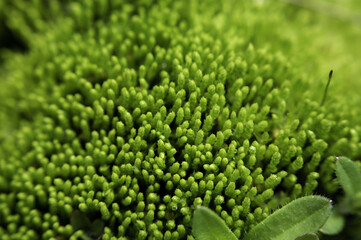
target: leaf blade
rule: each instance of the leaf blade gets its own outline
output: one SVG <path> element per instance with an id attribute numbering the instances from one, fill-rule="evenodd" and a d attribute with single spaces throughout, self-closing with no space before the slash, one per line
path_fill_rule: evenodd
<path id="1" fill-rule="evenodd" d="M 336 162 L 336 174 L 338 179 L 346 194 L 350 197 L 354 196 L 356 193 L 361 192 L 361 184 L 360 186 L 361 178 L 361 173 L 359 168 L 356 163 L 349 159 L 345 157 L 339 157 Z"/>
<path id="2" fill-rule="evenodd" d="M 246 236 L 244 240 L 254 240 L 258 239 L 269 240 L 285 240 L 294 239 L 301 235 L 312 232 L 316 232 L 325 223 L 331 212 L 331 204 L 328 199 L 320 196 L 307 196 L 295 200 L 278 210 L 271 215 L 262 222 L 255 226 Z"/>
<path id="3" fill-rule="evenodd" d="M 70 221 L 72 226 L 74 230 L 85 230 L 89 229 L 89 228 L 91 224 L 90 220 L 87 218 L 85 214 L 78 210 L 76 210 L 71 214 L 71 218 Z"/>
<path id="4" fill-rule="evenodd" d="M 104 221 L 100 219 L 96 219 L 91 225 L 90 229 L 87 231 L 88 235 L 94 238 L 97 238 L 102 235 L 104 231 L 104 227 L 105 225 Z"/>
<path id="5" fill-rule="evenodd" d="M 236 236 L 230 230 L 222 219 L 215 213 L 208 208 L 200 206 L 198 206 L 194 213 L 192 224 L 192 232 L 194 236 L 197 240 L 237 240 Z"/>
<path id="6" fill-rule="evenodd" d="M 325 234 L 328 235 L 336 235 L 340 233 L 343 229 L 345 225 L 345 221 L 344 217 L 335 211 L 332 211 L 331 215 L 330 216 L 327 220 L 325 224 L 323 226 L 320 231 Z"/>
<path id="7" fill-rule="evenodd" d="M 296 238 L 296 240 L 319 240 L 318 236 L 316 234 L 312 233 L 309 233 L 302 235 Z"/>

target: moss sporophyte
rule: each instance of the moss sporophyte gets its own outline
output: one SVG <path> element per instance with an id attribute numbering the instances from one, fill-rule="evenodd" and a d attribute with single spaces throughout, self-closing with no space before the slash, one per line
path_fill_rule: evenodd
<path id="1" fill-rule="evenodd" d="M 325 91 L 325 100 L 319 101 L 325 86 L 315 88 L 330 65 L 318 57 L 315 46 L 323 45 L 328 35 L 313 25 L 321 17 L 277 1 L 182 1 L 139 1 L 117 0 L 72 1 L 0 0 L 0 37 L 7 36 L 14 40 L 11 46 L 5 40 L 0 43 L 0 239 L 11 240 L 52 239 L 98 239 L 194 239 L 194 217 L 219 216 L 212 231 L 227 226 L 233 239 L 314 239 L 330 210 L 330 202 L 317 194 L 334 199 L 338 216 L 352 216 L 346 223 L 357 222 L 359 191 L 350 176 L 356 176 L 351 163 L 358 164 L 361 155 L 359 111 L 345 94 L 329 94 L 344 82 L 340 80 Z M 346 156 L 355 161 L 335 162 L 335 156 Z M 306 44 L 309 36 L 316 39 L 315 45 Z M 338 73 L 338 78 L 353 79 Z M 288 16 L 299 16 L 290 22 Z M 327 222 L 321 232 L 327 233 Z M 343 186 L 345 194 L 340 190 L 339 183 Z M 344 205 L 351 211 L 344 212 Z"/>

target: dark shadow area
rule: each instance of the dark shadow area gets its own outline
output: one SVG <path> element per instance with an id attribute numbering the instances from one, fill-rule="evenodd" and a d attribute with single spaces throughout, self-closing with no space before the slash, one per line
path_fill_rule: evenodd
<path id="1" fill-rule="evenodd" d="M 0 51 L 4 49 L 14 50 L 15 51 L 25 52 L 29 49 L 25 42 L 21 39 L 21 37 L 9 28 L 5 23 L 4 19 L 0 19 Z"/>

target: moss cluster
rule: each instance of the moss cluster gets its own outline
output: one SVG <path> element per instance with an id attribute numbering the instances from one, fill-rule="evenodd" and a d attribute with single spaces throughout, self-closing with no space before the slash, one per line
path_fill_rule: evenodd
<path id="1" fill-rule="evenodd" d="M 254 32 L 246 33 L 245 29 L 254 29 L 260 24 L 256 13 L 261 7 L 256 3 L 245 1 L 225 1 L 221 4 L 216 1 L 79 1 L 34 1 L 3 2 L 5 11 L 0 14 L 16 39 L 23 44 L 23 53 L 2 50 L 5 60 L 1 64 L 0 105 L 0 234 L 2 239 L 78 239 L 84 231 L 75 229 L 70 220 L 73 213 L 79 210 L 93 221 L 100 218 L 105 222 L 103 239 L 192 239 L 190 228 L 193 209 L 199 205 L 209 206 L 221 216 L 237 237 L 241 237 L 257 223 L 269 215 L 271 210 L 292 199 L 318 191 L 329 195 L 337 192 L 338 186 L 334 179 L 334 156 L 344 155 L 354 158 L 361 156 L 360 127 L 349 123 L 350 115 L 343 111 L 344 102 L 325 108 L 308 93 L 309 81 L 299 68 L 292 67 L 284 54 L 268 49 L 254 47 L 252 39 L 260 46 Z M 238 22 L 235 12 L 250 20 Z"/>

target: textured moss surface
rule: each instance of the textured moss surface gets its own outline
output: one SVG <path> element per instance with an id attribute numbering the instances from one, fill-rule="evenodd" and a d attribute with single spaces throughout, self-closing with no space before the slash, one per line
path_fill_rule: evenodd
<path id="1" fill-rule="evenodd" d="M 0 35 L 10 36 L 15 44 L 1 43 L 0 122 L 0 235 L 4 239 L 76 239 L 84 233 L 75 230 L 70 222 L 73 212 L 80 209 L 91 221 L 101 219 L 105 222 L 104 239 L 193 239 L 190 229 L 192 213 L 197 205 L 209 206 L 219 214 L 239 238 L 277 207 L 297 197 L 317 192 L 329 196 L 337 193 L 338 187 L 334 174 L 335 156 L 344 155 L 357 160 L 361 155 L 359 110 L 354 108 L 361 97 L 343 90 L 358 87 L 354 66 L 349 64 L 344 76 L 335 74 L 338 88 L 331 89 L 325 105 L 319 106 L 330 65 L 325 58 L 339 56 L 333 63 L 339 70 L 349 61 L 337 53 L 352 50 L 347 37 L 337 48 L 327 41 L 329 32 L 318 28 L 326 23 L 325 17 L 280 2 L 219 1 L 22 1 L 3 1 L 0 16 L 3 26 Z M 324 56 L 315 51 L 322 42 L 330 48 Z M 339 29 L 350 24 L 334 20 L 333 28 Z M 348 31 L 357 39 L 360 30 Z M 289 15 L 297 17 L 288 23 Z"/>

